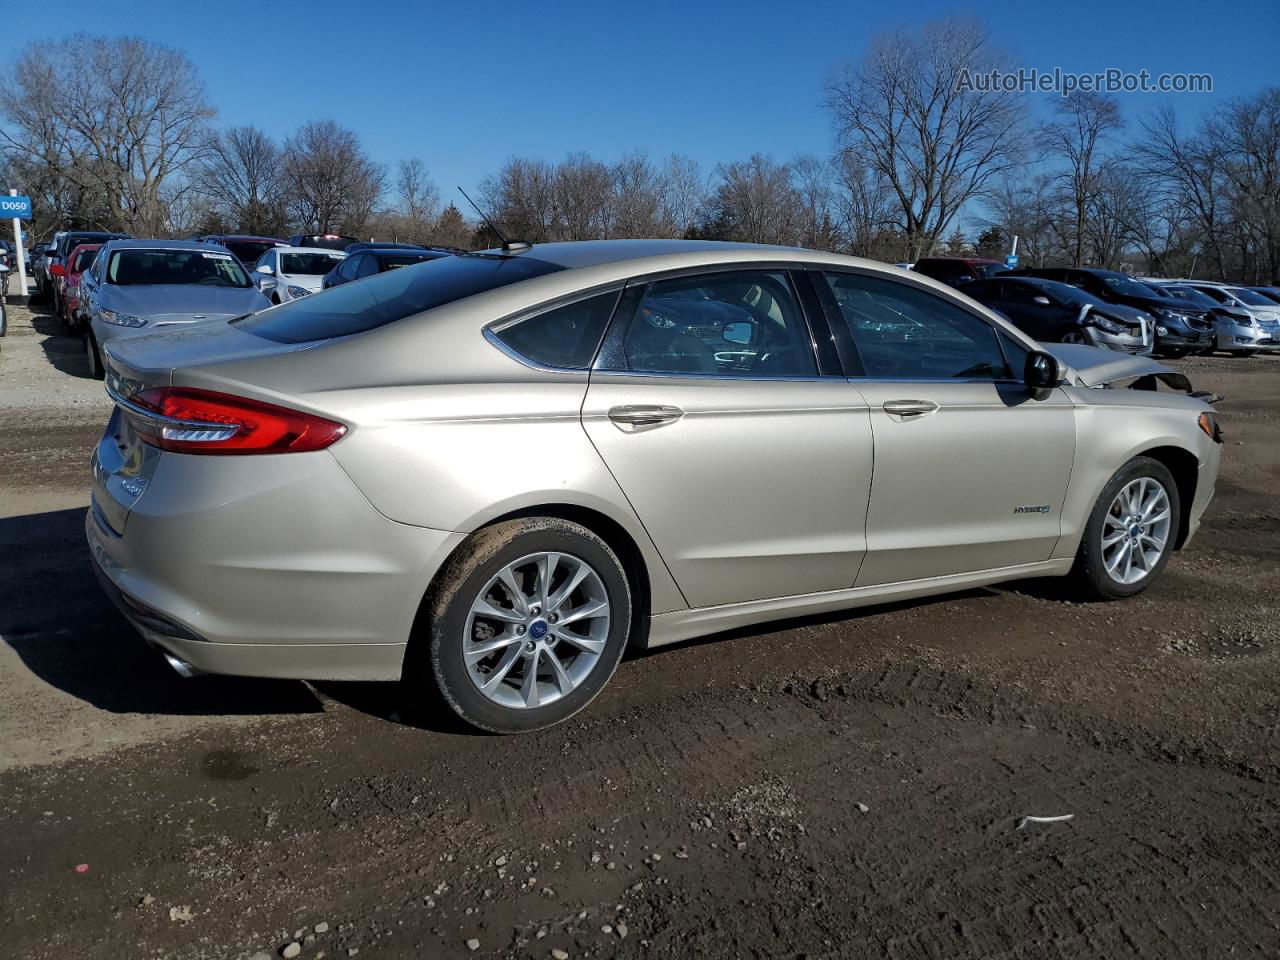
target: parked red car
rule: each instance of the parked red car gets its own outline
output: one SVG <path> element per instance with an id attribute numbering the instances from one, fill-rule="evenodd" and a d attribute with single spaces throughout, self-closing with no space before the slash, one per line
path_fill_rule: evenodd
<path id="1" fill-rule="evenodd" d="M 102 244 L 80 244 L 73 249 L 68 256 L 65 268 L 61 265 L 57 268 L 65 271 L 62 277 L 61 318 L 65 330 L 69 333 L 81 332 L 87 326 L 89 318 L 86 304 L 81 302 L 80 283 L 82 273 L 92 265 Z"/>

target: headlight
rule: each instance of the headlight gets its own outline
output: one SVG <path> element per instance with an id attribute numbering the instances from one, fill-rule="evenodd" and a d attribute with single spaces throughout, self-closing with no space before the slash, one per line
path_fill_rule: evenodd
<path id="1" fill-rule="evenodd" d="M 286 289 L 290 297 L 297 299 L 307 296 L 312 291 L 295 285 L 288 285 Z"/>
<path id="2" fill-rule="evenodd" d="M 1108 318 L 1094 314 L 1091 318 L 1093 324 L 1099 329 L 1110 334 L 1120 334 L 1124 332 L 1124 328 L 1119 324 Z"/>
<path id="3" fill-rule="evenodd" d="M 103 322 L 126 327 L 140 327 L 146 324 L 146 320 L 142 318 L 120 313 L 103 308 L 98 311 L 98 316 Z"/>
<path id="4" fill-rule="evenodd" d="M 1154 310 L 1160 316 L 1170 321 L 1185 323 L 1187 319 L 1185 315 L 1178 311 L 1169 308 L 1161 307 Z"/>
<path id="5" fill-rule="evenodd" d="M 1262 322 L 1269 323 L 1280 321 L 1280 314 L 1267 312 L 1263 312 L 1256 315 L 1257 319 Z"/>

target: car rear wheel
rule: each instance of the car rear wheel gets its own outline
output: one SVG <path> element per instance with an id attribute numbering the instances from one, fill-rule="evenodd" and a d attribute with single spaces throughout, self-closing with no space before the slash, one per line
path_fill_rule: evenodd
<path id="1" fill-rule="evenodd" d="M 1179 533 L 1180 515 L 1179 491 L 1170 471 L 1160 461 L 1147 457 L 1137 457 L 1130 461 L 1113 476 L 1101 493 L 1090 515 L 1072 572 L 1086 592 L 1100 599 L 1120 599 L 1141 593 L 1164 567 Z"/>
<path id="2" fill-rule="evenodd" d="M 609 545 L 585 527 L 559 518 L 537 517 L 507 521 L 478 532 L 455 553 L 427 600 L 406 657 L 404 680 L 411 707 L 436 693 L 467 723 L 493 733 L 516 733 L 537 730 L 565 720 L 584 708 L 605 686 L 621 658 L 631 627 L 631 590 L 624 567 Z"/>
<path id="3" fill-rule="evenodd" d="M 1065 344 L 1088 344 L 1087 340 L 1081 332 L 1074 330 L 1070 330 L 1062 334 L 1060 341 Z"/>

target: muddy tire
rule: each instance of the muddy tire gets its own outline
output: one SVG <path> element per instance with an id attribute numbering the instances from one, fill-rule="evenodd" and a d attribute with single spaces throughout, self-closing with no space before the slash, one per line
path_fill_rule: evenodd
<path id="1" fill-rule="evenodd" d="M 1133 596 L 1145 590 L 1164 568 L 1180 532 L 1180 503 L 1178 487 L 1170 471 L 1160 462 L 1148 457 L 1137 457 L 1125 464 L 1104 487 L 1089 517 L 1071 574 L 1083 594 L 1093 599 L 1112 600 Z"/>
<path id="2" fill-rule="evenodd" d="M 616 669 L 631 630 L 632 592 L 624 567 L 612 549 L 586 527 L 559 518 L 535 517 L 503 522 L 475 533 L 455 552 L 425 601 L 407 651 L 402 681 L 408 708 L 418 712 L 441 700 L 468 724 L 486 731 L 507 734 L 533 731 L 559 723 L 583 709 L 599 694 Z"/>

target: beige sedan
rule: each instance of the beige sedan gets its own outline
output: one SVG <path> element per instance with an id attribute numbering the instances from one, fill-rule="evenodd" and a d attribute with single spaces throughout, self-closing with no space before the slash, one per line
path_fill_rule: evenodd
<path id="1" fill-rule="evenodd" d="M 472 725 L 500 733 L 538 729 L 572 716 L 601 692 L 627 646 L 649 647 L 759 622 L 952 591 L 1018 578 L 1073 575 L 1086 596 L 1120 599 L 1142 591 L 1195 532 L 1213 492 L 1222 447 L 1210 406 L 1158 362 L 1079 346 L 1042 347 L 958 291 L 888 265 L 807 250 L 678 241 L 619 241 L 537 245 L 450 257 L 372 277 L 239 319 L 109 344 L 104 357 L 115 412 L 93 457 L 94 489 L 86 530 L 104 585 L 144 636 L 180 671 L 320 679 L 402 680 L 413 702 L 446 702 Z"/>

